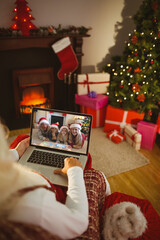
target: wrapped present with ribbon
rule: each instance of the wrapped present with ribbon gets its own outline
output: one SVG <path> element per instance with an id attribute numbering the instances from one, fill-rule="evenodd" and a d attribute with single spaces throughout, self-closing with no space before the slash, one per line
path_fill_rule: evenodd
<path id="1" fill-rule="evenodd" d="M 80 105 L 80 112 L 83 113 L 90 114 L 93 116 L 92 127 L 103 127 L 104 125 L 106 109 L 106 105 L 108 104 L 108 96 L 106 95 L 101 94 L 97 94 L 96 98 L 92 98 L 87 95 L 80 95 L 76 94 L 75 97 L 75 103 Z"/>
<path id="2" fill-rule="evenodd" d="M 107 133 L 107 137 L 115 143 L 117 144 L 125 140 L 125 136 L 118 131 L 117 130 L 113 130 L 113 131 Z"/>
<path id="3" fill-rule="evenodd" d="M 81 95 L 75 94 L 75 103 L 79 105 L 94 109 L 95 110 L 97 110 L 107 106 L 108 102 L 108 98 L 109 99 L 107 95 L 99 94 L 94 98 L 92 98 L 87 95 Z M 104 117 L 105 119 L 105 116 Z"/>
<path id="4" fill-rule="evenodd" d="M 77 93 L 78 95 L 87 94 L 92 91 L 96 91 L 97 94 L 103 94 L 107 92 L 107 87 L 109 86 L 110 80 L 110 74 L 108 73 L 92 73 L 88 74 L 78 74 L 77 79 Z"/>
<path id="5" fill-rule="evenodd" d="M 133 127 L 136 128 L 139 121 L 144 119 L 144 113 L 141 113 L 141 114 L 136 111 L 126 111 L 120 108 L 116 108 L 111 106 L 112 105 L 107 105 L 106 112 L 105 123 L 104 127 L 104 131 L 107 132 L 111 131 L 115 129 L 120 132 L 123 133 L 125 125 L 128 124 L 129 124 Z"/>
<path id="6" fill-rule="evenodd" d="M 141 146 L 142 136 L 139 132 L 134 129 L 131 125 L 126 125 L 124 129 L 124 134 L 126 138 L 126 141 L 137 150 L 139 150 Z"/>
<path id="7" fill-rule="evenodd" d="M 95 109 L 84 106 L 80 106 L 80 112 L 83 113 L 92 115 L 93 119 L 92 117 L 92 128 L 100 127 L 104 127 L 105 115 L 106 111 L 106 107 L 101 108 L 96 110 Z"/>
<path id="8" fill-rule="evenodd" d="M 137 131 L 142 135 L 141 148 L 143 148 L 147 149 L 151 151 L 152 150 L 155 143 L 155 141 L 157 133 L 157 124 L 154 124 L 149 122 L 143 121 L 139 121 L 139 123 L 137 125 Z"/>

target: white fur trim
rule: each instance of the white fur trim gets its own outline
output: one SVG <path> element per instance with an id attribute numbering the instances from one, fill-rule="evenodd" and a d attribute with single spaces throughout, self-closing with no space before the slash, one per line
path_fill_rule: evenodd
<path id="1" fill-rule="evenodd" d="M 70 125 L 70 128 L 79 128 L 77 129 L 81 130 L 81 128 L 80 124 L 76 123 L 74 123 Z"/>
<path id="2" fill-rule="evenodd" d="M 49 128 L 56 128 L 58 131 L 58 126 L 54 124 L 53 124 L 49 126 L 51 127 Z"/>
<path id="3" fill-rule="evenodd" d="M 52 47 L 55 53 L 56 53 L 64 49 L 71 44 L 69 37 L 66 37 L 62 39 L 53 44 Z"/>
<path id="4" fill-rule="evenodd" d="M 44 119 L 40 121 L 39 125 L 42 125 L 40 124 L 45 123 L 49 125 L 49 122 L 46 120 Z"/>
<path id="5" fill-rule="evenodd" d="M 66 126 L 62 126 L 60 129 L 60 131 L 63 129 L 67 129 L 68 132 L 69 130 L 70 129 Z"/>

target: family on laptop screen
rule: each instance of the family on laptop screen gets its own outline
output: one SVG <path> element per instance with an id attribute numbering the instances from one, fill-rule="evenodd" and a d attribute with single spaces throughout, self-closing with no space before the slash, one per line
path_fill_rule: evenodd
<path id="1" fill-rule="evenodd" d="M 90 126 L 91 120 L 89 116 L 78 115 L 67 113 L 55 112 L 45 111 L 47 110 L 34 109 L 33 116 L 32 139 L 31 144 L 46 147 L 65 150 L 69 151 L 73 151 L 81 153 L 86 153 L 88 142 L 88 136 L 90 132 Z"/>

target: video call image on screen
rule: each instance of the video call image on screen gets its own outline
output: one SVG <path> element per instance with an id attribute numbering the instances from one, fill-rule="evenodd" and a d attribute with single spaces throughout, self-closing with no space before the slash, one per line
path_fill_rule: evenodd
<path id="1" fill-rule="evenodd" d="M 88 147 L 88 139 L 90 134 L 91 124 L 91 117 L 89 116 L 74 114 L 57 112 L 53 112 L 39 109 L 34 109 L 33 111 L 31 141 L 31 145 L 39 146 L 49 148 L 62 150 L 66 151 L 70 151 L 81 154 L 86 154 Z"/>

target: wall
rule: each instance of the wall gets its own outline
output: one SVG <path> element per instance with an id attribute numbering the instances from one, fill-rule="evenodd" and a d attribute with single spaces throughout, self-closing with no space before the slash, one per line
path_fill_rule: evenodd
<path id="1" fill-rule="evenodd" d="M 89 38 L 85 38 L 83 48 L 84 56 L 82 60 L 82 72 L 88 72 L 101 71 L 102 67 L 107 63 L 110 62 L 111 56 L 118 55 L 122 53 L 124 46 L 124 41 L 128 39 L 128 33 L 134 29 L 134 24 L 131 18 L 137 11 L 142 1 L 142 0 L 69 0 L 28 0 L 28 6 L 32 9 L 32 14 L 35 19 L 33 22 L 37 27 L 42 26 L 47 26 L 52 25 L 56 27 L 61 23 L 63 28 L 70 25 L 79 26 L 92 27 L 92 30 L 88 33 L 92 36 Z M 14 15 L 13 10 L 14 9 L 16 0 L 6 0 L 4 1 L 0 0 L 0 27 L 5 27 L 7 28 L 13 24 L 12 19 Z"/>

